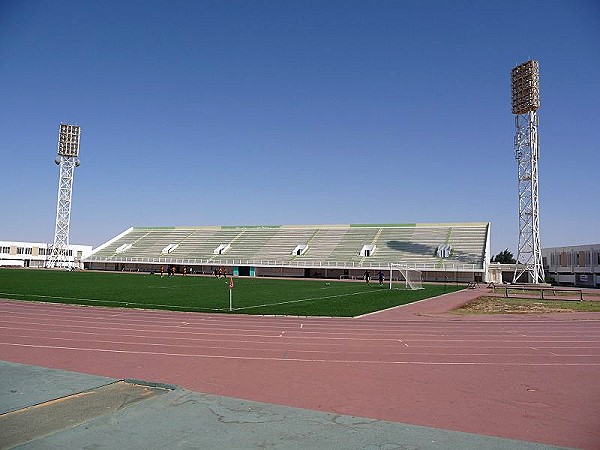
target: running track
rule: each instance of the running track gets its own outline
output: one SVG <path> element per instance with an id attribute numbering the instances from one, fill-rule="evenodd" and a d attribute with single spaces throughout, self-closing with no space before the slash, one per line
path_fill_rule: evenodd
<path id="1" fill-rule="evenodd" d="M 118 378 L 133 378 L 173 384 L 195 391 L 323 411 L 578 448 L 600 449 L 600 317 L 592 314 L 571 314 L 458 317 L 442 312 L 483 292 L 479 290 L 457 293 L 357 319 L 258 317 L 99 308 L 0 300 L 0 358 L 4 360 Z"/>

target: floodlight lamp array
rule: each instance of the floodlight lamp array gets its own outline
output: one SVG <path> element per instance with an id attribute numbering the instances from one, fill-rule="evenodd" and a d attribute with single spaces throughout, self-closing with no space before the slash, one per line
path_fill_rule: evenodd
<path id="1" fill-rule="evenodd" d="M 539 69 L 539 62 L 531 60 L 512 68 L 511 73 L 512 114 L 525 114 L 531 111 L 535 111 L 539 108 L 540 104 Z"/>
<path id="2" fill-rule="evenodd" d="M 79 151 L 80 131 L 80 127 L 75 125 L 61 124 L 59 130 L 58 153 L 59 156 L 72 157 L 77 157 Z"/>

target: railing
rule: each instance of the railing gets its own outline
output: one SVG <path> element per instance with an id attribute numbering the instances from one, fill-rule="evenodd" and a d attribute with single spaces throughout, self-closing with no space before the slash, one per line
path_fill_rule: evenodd
<path id="1" fill-rule="evenodd" d="M 582 289 L 564 288 L 549 287 L 509 286 L 500 287 L 504 292 L 504 298 L 510 298 L 512 293 L 514 297 L 532 295 L 536 298 L 551 300 L 573 300 L 584 301 L 584 292 Z M 594 292 L 593 294 L 589 294 L 590 300 L 595 297 L 599 297 Z M 494 287 L 494 292 L 496 292 L 497 287 Z"/>
<path id="2" fill-rule="evenodd" d="M 289 261 L 265 260 L 261 259 L 257 260 L 239 259 L 214 259 L 160 258 L 126 257 L 126 258 L 109 257 L 105 258 L 95 257 L 88 257 L 83 262 L 122 263 L 142 263 L 165 264 L 225 266 L 281 267 L 302 268 L 350 269 L 355 268 L 386 269 L 390 268 L 390 262 L 349 262 L 345 261 L 297 260 Z M 410 269 L 425 271 L 425 270 L 438 271 L 469 271 L 482 270 L 481 266 L 474 264 L 458 264 L 446 263 L 442 264 L 434 263 L 404 263 L 398 262 Z"/>

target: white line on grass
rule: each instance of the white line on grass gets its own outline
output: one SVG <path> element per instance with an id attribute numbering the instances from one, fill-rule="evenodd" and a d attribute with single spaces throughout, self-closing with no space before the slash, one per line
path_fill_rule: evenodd
<path id="1" fill-rule="evenodd" d="M 171 308 L 202 311 L 215 311 L 213 312 L 227 311 L 227 308 L 206 308 L 187 306 L 182 306 L 158 304 L 153 304 L 133 302 L 128 302 L 113 300 L 101 300 L 95 299 L 54 296 L 34 294 L 24 294 L 6 293 L 0 292 L 0 295 L 7 295 L 26 298 L 31 297 L 47 298 L 52 299 L 70 300 L 114 304 L 130 306 L 139 306 L 148 308 L 155 307 Z M 243 307 L 233 308 L 234 311 L 239 311 L 288 304 L 322 300 L 352 296 L 363 294 L 385 292 L 381 290 L 363 290 L 357 292 L 319 297 L 313 297 L 302 299 L 248 306 Z"/>
<path id="2" fill-rule="evenodd" d="M 382 292 L 380 291 L 374 291 L 371 290 L 367 291 L 360 291 L 352 293 L 335 295 L 320 297 L 314 297 L 302 299 L 271 303 L 264 304 L 258 305 L 254 305 L 243 307 L 233 308 L 233 310 L 243 310 L 259 308 L 271 306 L 275 306 L 287 304 L 304 302 L 309 301 L 320 300 L 350 296 L 362 294 L 367 293 Z"/>
<path id="3" fill-rule="evenodd" d="M 132 306 L 140 306 L 148 309 L 152 307 L 159 307 L 180 309 L 200 311 L 211 311 L 213 312 L 226 311 L 229 309 L 223 308 L 204 308 L 189 306 L 183 306 L 159 304 L 154 304 L 134 302 L 129 302 L 113 300 L 103 300 L 83 298 L 79 298 L 56 296 L 33 294 L 24 294 L 6 293 L 0 292 L 0 295 L 4 295 L 17 297 L 21 297 L 27 299 L 31 297 L 65 300 L 71 300 L 96 303 L 113 304 Z"/>

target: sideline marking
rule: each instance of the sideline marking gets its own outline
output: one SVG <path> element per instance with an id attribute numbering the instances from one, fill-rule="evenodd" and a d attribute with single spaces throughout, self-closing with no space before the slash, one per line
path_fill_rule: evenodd
<path id="1" fill-rule="evenodd" d="M 0 295 L 4 295 L 24 298 L 26 300 L 30 297 L 46 298 L 51 299 L 74 300 L 78 301 L 131 306 L 141 306 L 148 309 L 152 307 L 161 307 L 169 309 L 181 309 L 189 311 L 198 311 L 221 312 L 229 311 L 229 308 L 204 308 L 200 307 L 142 303 L 136 302 L 128 302 L 113 300 L 104 300 L 55 296 L 35 294 L 20 294 L 0 292 Z M 240 311 L 265 307 L 319 300 L 343 297 L 369 293 L 382 292 L 378 290 L 365 290 L 351 293 L 319 297 L 314 297 L 302 299 L 279 302 L 256 305 L 252 305 L 244 307 L 233 308 L 232 311 Z"/>
<path id="2" fill-rule="evenodd" d="M 83 298 L 66 297 L 35 294 L 17 294 L 0 292 L 0 295 L 5 295 L 18 297 L 22 297 L 27 301 L 29 297 L 33 297 L 53 299 L 71 300 L 82 301 L 82 302 L 103 303 L 102 306 L 114 304 L 130 306 L 132 305 L 137 306 L 145 307 L 145 309 L 151 310 L 151 307 L 161 307 L 168 308 L 167 311 L 172 308 L 177 309 L 182 309 L 193 312 L 196 311 L 207 311 L 211 312 L 228 311 L 228 308 L 205 308 L 189 306 L 168 305 L 162 304 L 154 304 L 134 302 L 129 301 L 129 302 L 114 300 L 103 300 Z M 69 306 L 86 306 L 84 305 L 78 305 L 66 304 Z M 21 300 L 17 298 L 13 300 Z"/>
<path id="3" fill-rule="evenodd" d="M 286 304 L 303 302 L 307 301 L 320 300 L 343 297 L 357 295 L 367 293 L 375 293 L 381 291 L 369 290 L 365 290 L 351 293 L 334 295 L 321 297 L 314 297 L 302 299 L 294 300 L 272 303 L 263 304 L 259 305 L 253 305 L 244 307 L 234 308 L 234 310 L 242 310 L 259 308 L 263 307 L 281 305 Z"/>

